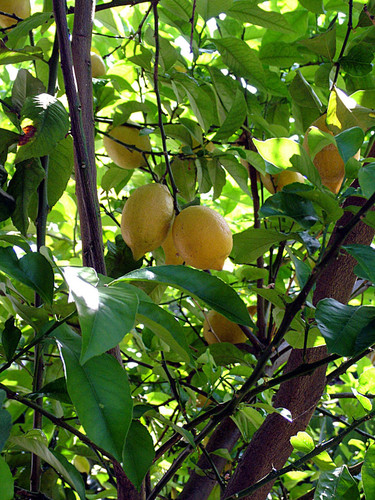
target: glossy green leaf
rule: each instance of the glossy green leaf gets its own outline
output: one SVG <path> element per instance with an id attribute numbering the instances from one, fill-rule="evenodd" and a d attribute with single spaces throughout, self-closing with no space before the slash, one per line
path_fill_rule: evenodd
<path id="1" fill-rule="evenodd" d="M 155 452 L 152 439 L 146 427 L 143 426 L 139 421 L 133 420 L 130 426 L 123 452 L 123 464 L 124 470 L 127 476 L 139 492 L 145 475 L 149 469 L 155 456 Z"/>
<path id="2" fill-rule="evenodd" d="M 0 270 L 5 273 L 10 277 L 13 278 L 30 287 L 41 296 L 42 299 L 48 303 L 52 303 L 54 280 L 53 271 L 51 266 L 47 259 L 42 254 L 35 252 L 29 252 L 19 259 L 14 251 L 11 247 L 0 247 Z"/>
<path id="3" fill-rule="evenodd" d="M 335 137 L 337 146 L 340 154 L 343 159 L 345 163 L 352 157 L 355 155 L 360 148 L 362 144 L 364 139 L 364 135 L 363 130 L 359 127 L 354 127 L 343 131 Z"/>
<path id="4" fill-rule="evenodd" d="M 375 445 L 371 444 L 367 450 L 365 454 L 364 461 L 361 472 L 362 472 L 362 476 L 363 486 L 364 491 L 366 500 L 370 500 L 375 497 Z"/>
<path id="5" fill-rule="evenodd" d="M 282 191 L 268 198 L 262 206 L 259 213 L 264 217 L 276 216 L 281 217 L 288 217 L 296 221 L 302 228 L 307 229 L 311 228 L 318 220 L 318 217 L 313 205 L 310 201 L 292 192 Z M 292 188 L 293 184 L 287 186 Z"/>
<path id="6" fill-rule="evenodd" d="M 234 0 L 216 0 L 213 2 L 210 0 L 197 0 L 196 7 L 198 12 L 205 21 L 217 16 L 222 13 L 226 13 L 231 6 Z"/>
<path id="7" fill-rule="evenodd" d="M 371 63 L 374 57 L 373 51 L 369 50 L 369 46 L 366 44 L 356 44 L 351 47 L 346 55 L 340 58 L 338 62 L 339 62 L 342 69 L 351 75 L 361 77 L 371 72 L 372 68 L 372 64 Z"/>
<path id="8" fill-rule="evenodd" d="M 245 98 L 242 90 L 237 89 L 232 105 L 226 116 L 224 121 L 212 140 L 215 141 L 222 141 L 226 140 L 240 128 L 244 123 L 247 111 L 247 106 Z"/>
<path id="9" fill-rule="evenodd" d="M 227 154 L 223 156 L 217 156 L 220 163 L 236 182 L 241 189 L 247 194 L 250 195 L 249 187 L 248 185 L 249 179 L 249 175 L 246 167 L 244 166 L 232 155 Z"/>
<path id="10" fill-rule="evenodd" d="M 11 472 L 9 467 L 2 456 L 0 456 L 0 482 L 1 486 L 0 499 L 3 500 L 14 500 L 14 480 Z"/>
<path id="11" fill-rule="evenodd" d="M 0 452 L 3 450 L 4 446 L 8 439 L 12 428 L 12 418 L 10 414 L 6 409 L 2 408 L 6 397 L 6 394 L 4 390 L 0 390 Z"/>
<path id="12" fill-rule="evenodd" d="M 321 473 L 317 485 L 314 496 L 314 500 L 326 500 L 327 498 L 331 498 L 335 500 L 359 500 L 359 493 L 356 480 L 352 477 L 346 465 L 345 465 L 334 470 Z"/>
<path id="13" fill-rule="evenodd" d="M 28 126 L 32 126 L 36 129 L 34 134 L 28 143 L 19 147 L 16 157 L 16 163 L 32 158 L 46 155 L 52 152 L 56 146 L 58 142 L 64 139 L 69 129 L 69 116 L 63 105 L 54 97 L 45 93 L 35 96 L 27 97 L 22 108 L 21 115 L 21 119 L 22 127 Z"/>
<path id="14" fill-rule="evenodd" d="M 195 197 L 196 189 L 196 182 L 197 176 L 195 163 L 193 159 L 183 159 L 177 156 L 173 161 L 171 165 L 172 172 L 174 180 L 181 196 L 188 202 L 193 201 Z"/>
<path id="15" fill-rule="evenodd" d="M 138 299 L 133 287 L 129 285 L 121 288 L 102 286 L 94 284 L 97 276 L 94 270 L 89 268 L 77 268 L 72 267 L 64 269 L 64 276 L 68 284 L 70 293 L 73 298 L 77 308 L 82 334 L 82 349 L 80 361 L 83 365 L 93 357 L 101 354 L 116 346 L 122 339 L 134 326 L 138 305 Z"/>
<path id="16" fill-rule="evenodd" d="M 39 79 L 32 76 L 30 72 L 25 69 L 21 68 L 18 72 L 12 88 L 12 105 L 20 112 L 25 101 L 27 97 L 30 97 L 45 92 L 45 88 L 43 84 Z M 14 30 L 11 31 L 12 35 L 15 30 Z"/>
<path id="17" fill-rule="evenodd" d="M 231 255 L 235 262 L 244 264 L 252 262 L 267 252 L 271 246 L 284 240 L 290 239 L 290 235 L 283 234 L 275 230 L 259 228 L 251 228 L 236 234 L 233 237 L 233 249 Z"/>
<path id="18" fill-rule="evenodd" d="M 364 196 L 368 198 L 374 194 L 375 190 L 375 162 L 371 162 L 364 165 L 359 169 L 358 176 L 358 180 Z"/>
<path id="19" fill-rule="evenodd" d="M 4 324 L 4 328 L 2 331 L 2 336 L 1 338 L 3 347 L 6 357 L 7 361 L 11 360 L 15 352 L 19 342 L 22 334 L 19 328 L 14 325 L 14 317 L 10 317 Z"/>
<path id="20" fill-rule="evenodd" d="M 355 266 L 354 271 L 357 276 L 364 279 L 368 280 L 372 282 L 375 281 L 375 249 L 367 245 L 355 244 L 357 245 L 345 245 L 343 248 L 351 255 L 355 258 L 358 264 Z"/>
<path id="21" fill-rule="evenodd" d="M 314 53 L 318 55 L 326 58 L 330 60 L 333 60 L 336 50 L 336 30 L 334 25 L 323 33 L 316 35 L 311 38 L 299 41 L 299 43 L 310 50 Z"/>
<path id="22" fill-rule="evenodd" d="M 314 442 L 311 436 L 306 432 L 300 431 L 295 435 L 290 438 L 290 441 L 294 449 L 295 449 L 306 454 L 312 452 L 315 447 Z"/>
<path id="23" fill-rule="evenodd" d="M 189 104 L 195 115 L 200 125 L 204 131 L 208 130 L 212 124 L 213 120 L 213 108 L 209 98 L 202 87 L 197 85 L 194 81 L 186 77 L 182 79 L 179 83 L 185 91 L 189 100 Z"/>
<path id="24" fill-rule="evenodd" d="M 362 351 L 375 342 L 375 307 L 367 306 L 347 306 L 331 298 L 327 298 L 320 301 L 317 306 L 316 311 L 316 319 L 319 329 L 327 342 L 328 353 L 335 353 L 344 356 L 352 356 Z"/>
<path id="25" fill-rule="evenodd" d="M 232 7 L 227 11 L 227 15 L 239 20 L 245 22 L 260 26 L 283 33 L 293 33 L 294 31 L 284 16 L 277 12 L 266 11 L 258 7 L 255 2 L 246 0 L 238 0 L 234 2 Z"/>
<path id="26" fill-rule="evenodd" d="M 63 359 L 68 391 L 70 397 L 75 407 L 81 423 L 90 439 L 96 444 L 115 456 L 117 460 L 121 461 L 123 448 L 132 417 L 132 399 L 130 394 L 129 383 L 125 372 L 116 359 L 107 353 L 91 359 L 81 367 L 79 360 L 81 349 L 81 338 L 70 329 L 66 324 L 55 330 L 55 334 Z"/>
<path id="27" fill-rule="evenodd" d="M 195 297 L 199 298 L 212 308 L 225 316 L 232 321 L 241 324 L 249 326 L 253 326 L 245 305 L 233 288 L 226 284 L 220 279 L 214 276 L 204 272 L 184 266 L 174 266 L 160 266 L 136 270 L 118 279 L 117 281 L 151 281 L 159 283 L 164 283 L 176 288 L 183 290 Z"/>
<path id="28" fill-rule="evenodd" d="M 24 42 L 26 36 L 28 38 L 29 32 L 41 25 L 45 24 L 49 21 L 52 22 L 53 18 L 53 12 L 38 12 L 19 23 L 18 23 L 16 27 L 9 31 L 8 37 L 10 38 L 8 42 L 10 47 L 15 48 L 19 47 L 19 41 Z"/>

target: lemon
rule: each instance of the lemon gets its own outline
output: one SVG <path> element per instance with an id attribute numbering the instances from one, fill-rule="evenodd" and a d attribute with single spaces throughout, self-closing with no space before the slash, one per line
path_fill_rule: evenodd
<path id="1" fill-rule="evenodd" d="M 146 252 L 151 251 L 157 248 L 163 243 L 167 236 L 174 218 L 174 210 L 173 199 L 166 186 L 159 184 L 148 184 L 137 188 L 131 195 L 125 204 L 122 214 L 121 225 L 121 231 L 123 239 L 132 251 L 134 260 L 140 259 Z"/>
<path id="2" fill-rule="evenodd" d="M 172 228 L 173 234 L 173 239 L 179 256 L 184 260 L 186 264 L 199 269 L 209 269 L 222 270 L 225 260 L 229 255 L 232 249 L 233 241 L 231 230 L 223 217 L 215 211 L 205 206 L 190 206 L 182 211 L 176 218 Z"/>
<path id="3" fill-rule="evenodd" d="M 133 169 L 141 166 L 145 166 L 146 162 L 142 152 L 126 147 L 112 140 L 110 137 L 104 136 L 103 139 L 103 143 L 107 153 L 114 163 L 120 167 L 127 169 Z M 134 146 L 143 151 L 150 151 L 151 147 L 149 137 L 145 135 L 141 136 L 137 128 L 127 125 L 123 125 L 113 128 L 108 134 L 130 146 Z"/>
<path id="4" fill-rule="evenodd" d="M 29 17 L 31 12 L 30 4 L 30 0 L 0 0 L 0 10 L 10 14 L 14 14 L 23 19 Z M 13 25 L 17 23 L 16 20 L 6 16 L 0 15 L 0 27 L 5 28 Z"/>
<path id="5" fill-rule="evenodd" d="M 178 265 L 183 264 L 183 260 L 178 254 L 173 239 L 172 231 L 171 229 L 168 233 L 167 237 L 163 243 L 162 246 L 165 256 L 165 264 L 168 265 Z"/>
<path id="6" fill-rule="evenodd" d="M 241 329 L 239 325 L 231 321 L 216 311 L 212 310 L 207 313 L 203 326 L 203 335 L 208 344 L 212 344 L 220 342 L 228 342 L 234 344 L 247 342 L 247 338 L 245 334 Z"/>
<path id="7" fill-rule="evenodd" d="M 345 165 L 343 160 L 341 157 L 337 148 L 334 144 L 329 144 L 316 154 L 313 160 L 313 162 L 319 173 L 321 178 L 322 184 L 326 186 L 333 193 L 337 194 L 339 191 L 345 176 Z M 322 131 L 334 135 L 328 128 L 326 122 L 326 113 L 315 120 L 306 132 L 303 142 L 303 146 L 309 154 L 308 139 L 308 135 L 313 125 Z M 358 151 L 354 157 L 359 160 L 360 151 Z"/>
<path id="8" fill-rule="evenodd" d="M 295 182 L 304 183 L 305 179 L 300 173 L 294 171 L 288 170 L 284 170 L 278 174 L 272 175 L 268 174 L 260 176 L 263 184 L 266 188 L 271 194 L 275 194 L 277 192 L 281 191 L 284 186 Z"/>
<path id="9" fill-rule="evenodd" d="M 93 51 L 91 51 L 91 63 L 92 77 L 97 78 L 101 77 L 101 76 L 105 75 L 106 71 L 106 67 L 103 58 L 97 53 Z"/>

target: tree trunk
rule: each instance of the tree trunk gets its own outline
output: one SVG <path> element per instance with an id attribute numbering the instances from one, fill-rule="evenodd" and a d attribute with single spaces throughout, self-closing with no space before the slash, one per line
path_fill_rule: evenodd
<path id="1" fill-rule="evenodd" d="M 296 378 L 282 384 L 274 400 L 274 406 L 286 408 L 292 413 L 293 422 L 289 422 L 278 414 L 270 414 L 254 436 L 228 485 L 223 498 L 226 498 L 252 485 L 265 476 L 274 468 L 280 469 L 290 456 L 292 449 L 290 438 L 299 431 L 305 430 L 324 390 L 326 365 L 319 368 L 309 375 Z M 317 283 L 313 298 L 314 304 L 327 297 L 333 298 L 343 303 L 348 303 L 356 278 L 353 272 L 356 260 L 343 251 L 335 260 L 330 262 Z M 362 244 L 369 245 L 372 241 L 375 231 L 361 221 L 346 238 L 345 244 Z M 305 358 L 306 362 L 313 362 L 323 358 L 327 355 L 326 347 L 320 347 L 307 350 Z M 296 368 L 303 362 L 301 350 L 294 349 L 291 354 L 286 367 L 286 373 Z M 265 500 L 274 483 L 270 482 L 246 498 L 253 500 Z M 345 225 L 353 215 L 346 211 L 337 224 L 330 241 L 331 242 L 337 229 Z M 346 201 L 345 206 L 354 205 L 358 206 L 363 205 L 364 199 L 353 197 Z"/>

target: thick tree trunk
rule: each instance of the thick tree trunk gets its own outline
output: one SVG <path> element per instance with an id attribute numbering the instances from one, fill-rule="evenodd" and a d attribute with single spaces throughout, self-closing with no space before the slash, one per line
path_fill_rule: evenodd
<path id="1" fill-rule="evenodd" d="M 325 387 L 325 378 L 326 366 L 323 366 L 310 375 L 293 379 L 281 385 L 274 402 L 274 407 L 283 407 L 289 409 L 292 415 L 293 421 L 289 422 L 277 414 L 270 414 L 254 436 L 241 461 L 228 485 L 223 498 L 227 498 L 235 493 L 252 485 L 265 476 L 274 468 L 280 468 L 285 464 L 291 453 L 290 437 L 306 428 Z M 317 283 L 313 299 L 316 305 L 322 298 L 331 297 L 343 303 L 348 303 L 356 278 L 353 272 L 356 261 L 346 253 L 342 252 L 335 261 L 331 261 Z M 345 244 L 362 244 L 369 245 L 374 237 L 374 230 L 361 221 L 346 238 Z M 326 347 L 321 347 L 307 350 L 305 358 L 306 362 L 313 362 L 323 358 L 327 355 Z M 301 350 L 293 349 L 285 370 L 290 372 L 303 362 Z M 247 498 L 254 500 L 265 500 L 274 482 L 270 482 Z M 347 211 L 338 222 L 335 229 L 344 226 L 353 215 Z M 353 197 L 346 201 L 345 206 L 354 205 L 361 205 L 365 202 L 361 199 Z"/>

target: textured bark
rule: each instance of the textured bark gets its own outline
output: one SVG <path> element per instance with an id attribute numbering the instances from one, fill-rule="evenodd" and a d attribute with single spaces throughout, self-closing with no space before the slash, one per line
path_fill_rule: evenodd
<path id="1" fill-rule="evenodd" d="M 293 379 L 281 385 L 274 401 L 274 406 L 288 408 L 292 414 L 293 422 L 289 422 L 277 414 L 272 414 L 267 417 L 264 423 L 254 436 L 226 489 L 224 499 L 252 485 L 265 476 L 274 468 L 279 469 L 285 464 L 291 453 L 290 437 L 306 428 L 324 390 L 326 365 L 318 369 L 310 375 Z M 331 297 L 343 303 L 348 303 L 356 278 L 353 272 L 356 261 L 343 250 L 335 261 L 331 261 L 318 281 L 313 297 L 314 305 L 324 298 Z M 346 238 L 345 244 L 361 244 L 370 245 L 374 236 L 374 230 L 361 221 Z M 310 362 L 318 361 L 327 355 L 326 347 L 307 349 L 305 361 Z M 290 371 L 296 368 L 303 362 L 301 350 L 294 349 L 291 354 L 286 367 L 286 371 Z M 250 496 L 246 497 L 252 500 L 265 500 L 274 482 L 269 482 Z M 346 211 L 336 225 L 335 231 L 347 223 L 352 215 Z M 346 201 L 345 206 L 354 205 L 358 206 L 363 205 L 364 199 L 353 197 Z"/>
<path id="2" fill-rule="evenodd" d="M 207 472 L 207 475 L 199 475 L 193 471 L 178 500 L 205 500 L 209 495 L 216 484 L 216 480 L 210 464 L 205 455 L 202 455 L 198 461 L 197 466 L 202 470 Z M 206 446 L 206 450 L 209 454 L 219 473 L 221 473 L 227 461 L 226 459 L 213 454 L 212 452 L 221 448 L 225 448 L 230 452 L 240 437 L 240 432 L 232 420 L 228 416 L 214 432 Z"/>

